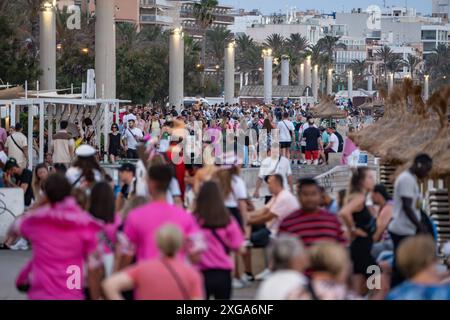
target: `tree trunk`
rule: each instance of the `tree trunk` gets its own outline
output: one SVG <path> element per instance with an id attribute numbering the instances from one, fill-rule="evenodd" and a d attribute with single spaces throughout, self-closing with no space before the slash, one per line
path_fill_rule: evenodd
<path id="1" fill-rule="evenodd" d="M 203 70 L 201 76 L 202 97 L 204 98 L 205 96 L 205 80 L 206 76 L 205 72 L 206 68 L 206 28 L 204 28 L 203 31 L 202 51 L 201 54 L 202 54 L 202 58 L 201 58 L 203 66 Z"/>

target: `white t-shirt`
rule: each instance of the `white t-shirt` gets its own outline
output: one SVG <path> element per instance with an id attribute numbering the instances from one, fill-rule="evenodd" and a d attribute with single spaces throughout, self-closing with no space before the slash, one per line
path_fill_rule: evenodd
<path id="1" fill-rule="evenodd" d="M 333 132 L 330 136 L 329 134 L 329 141 L 330 145 L 332 143 L 331 149 L 335 152 L 338 152 L 339 146 L 339 140 L 335 134 Z"/>
<path id="2" fill-rule="evenodd" d="M 291 142 L 292 140 L 290 133 L 290 132 L 295 130 L 295 128 L 293 124 L 290 120 L 281 120 L 283 121 L 279 121 L 277 125 L 277 129 L 279 130 L 279 136 L 280 142 Z"/>
<path id="3" fill-rule="evenodd" d="M 274 237 L 277 235 L 279 226 L 283 219 L 287 217 L 287 216 L 300 208 L 297 198 L 290 192 L 284 188 L 277 196 L 272 197 L 270 201 L 265 205 L 276 217 L 267 223 L 267 227 L 271 232 L 271 236 Z"/>
<path id="4" fill-rule="evenodd" d="M 247 189 L 245 183 L 241 177 L 235 175 L 232 177 L 231 186 L 232 192 L 228 195 L 224 202 L 225 206 L 228 208 L 237 208 L 238 206 L 238 201 L 240 200 L 244 200 L 248 198 L 247 193 Z"/>
<path id="5" fill-rule="evenodd" d="M 258 177 L 264 180 L 265 176 L 276 174 L 280 174 L 283 178 L 283 188 L 289 191 L 288 177 L 292 175 L 291 163 L 286 157 L 282 156 L 281 158 L 266 157 L 261 163 L 259 171 Z M 270 194 L 267 188 L 267 183 L 264 181 L 260 191 L 261 196 L 269 196 Z"/>
<path id="6" fill-rule="evenodd" d="M 286 300 L 289 296 L 291 294 L 307 283 L 305 276 L 296 271 L 292 270 L 279 270 L 270 275 L 265 281 L 263 281 L 258 290 L 256 296 L 256 300 Z"/>
<path id="7" fill-rule="evenodd" d="M 14 158 L 16 159 L 18 164 L 20 168 L 25 168 L 27 163 L 26 158 L 24 152 L 27 152 L 27 144 L 28 146 L 27 138 L 23 133 L 19 132 L 15 132 L 10 136 L 8 137 L 6 141 L 5 146 L 8 150 L 8 157 L 10 158 Z M 18 147 L 19 145 L 22 149 L 22 150 Z M 14 138 L 14 141 L 13 140 L 12 138 Z M 14 143 L 15 140 L 16 143 Z"/>
<path id="8" fill-rule="evenodd" d="M 174 204 L 174 197 L 180 197 L 181 195 L 181 191 L 179 185 L 179 184 L 176 178 L 172 178 L 170 183 L 168 191 L 166 193 L 166 201 L 170 204 Z"/>
<path id="9" fill-rule="evenodd" d="M 85 179 L 86 178 L 82 177 L 82 172 L 80 168 L 76 167 L 71 167 L 67 170 L 65 175 L 70 184 L 74 187 L 84 187 Z M 103 179 L 101 174 L 98 170 L 94 169 L 94 178 L 96 182 L 100 182 Z"/>
<path id="10" fill-rule="evenodd" d="M 136 172 L 135 177 L 136 181 L 135 188 L 136 186 L 135 195 L 137 196 L 141 196 L 146 197 L 149 195 L 146 177 L 147 177 L 147 170 L 144 163 L 140 159 L 136 164 Z"/>
<path id="11" fill-rule="evenodd" d="M 136 127 L 132 129 L 127 128 L 124 133 L 124 138 L 126 139 L 127 143 L 128 149 L 136 150 L 138 142 L 137 140 L 141 139 L 143 138 L 143 134 L 142 130 Z M 136 139 L 135 137 L 136 135 Z"/>
<path id="12" fill-rule="evenodd" d="M 388 230 L 398 235 L 415 235 L 417 230 L 415 226 L 407 216 L 403 209 L 402 201 L 402 197 L 412 198 L 412 209 L 418 221 L 421 221 L 420 212 L 422 204 L 422 199 L 418 183 L 416 178 L 408 169 L 399 175 L 395 181 L 393 201 L 394 201 L 393 214 L 393 219 L 389 225 Z"/>

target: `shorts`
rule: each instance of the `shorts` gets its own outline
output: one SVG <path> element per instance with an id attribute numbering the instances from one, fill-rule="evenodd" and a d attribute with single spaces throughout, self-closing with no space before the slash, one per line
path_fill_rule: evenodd
<path id="1" fill-rule="evenodd" d="M 294 142 L 293 144 L 292 142 L 291 148 L 290 146 L 291 151 L 299 151 L 300 149 L 300 143 L 296 142 Z"/>
<path id="2" fill-rule="evenodd" d="M 305 159 L 308 160 L 318 160 L 319 156 L 319 152 L 318 150 L 310 151 L 308 149 L 305 153 Z"/>
<path id="3" fill-rule="evenodd" d="M 304 155 L 306 151 L 306 146 L 301 146 L 301 151 Z"/>
<path id="4" fill-rule="evenodd" d="M 280 142 L 280 148 L 283 149 L 290 148 L 291 144 L 291 142 Z"/>

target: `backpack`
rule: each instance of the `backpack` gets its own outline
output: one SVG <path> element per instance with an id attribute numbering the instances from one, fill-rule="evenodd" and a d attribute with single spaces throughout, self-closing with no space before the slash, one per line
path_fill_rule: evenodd
<path id="1" fill-rule="evenodd" d="M 341 135 L 336 131 L 335 134 L 337 137 L 339 141 L 338 152 L 342 152 L 343 150 L 344 145 L 344 141 Z"/>

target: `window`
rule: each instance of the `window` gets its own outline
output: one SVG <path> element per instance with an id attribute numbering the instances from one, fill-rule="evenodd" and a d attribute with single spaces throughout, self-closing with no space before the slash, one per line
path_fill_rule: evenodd
<path id="1" fill-rule="evenodd" d="M 436 48 L 436 44 L 433 42 L 425 42 L 424 45 L 424 51 L 432 51 Z"/>
<path id="2" fill-rule="evenodd" d="M 422 40 L 436 40 L 436 30 L 422 30 Z"/>

